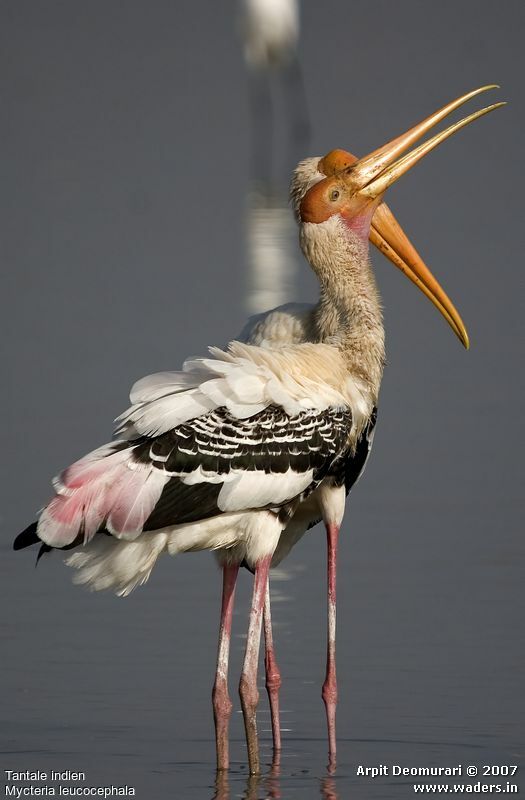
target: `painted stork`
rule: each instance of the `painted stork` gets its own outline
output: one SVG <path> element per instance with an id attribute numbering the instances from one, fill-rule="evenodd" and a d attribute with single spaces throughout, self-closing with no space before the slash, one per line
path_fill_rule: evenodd
<path id="1" fill-rule="evenodd" d="M 465 348 L 469 347 L 468 334 L 452 302 L 430 272 L 385 202 L 381 201 L 373 213 L 368 239 L 425 294 L 445 318 Z M 237 338 L 241 341 L 263 347 L 273 348 L 320 340 L 321 332 L 316 321 L 320 308 L 320 301 L 316 304 L 288 303 L 251 317 Z M 346 150 L 336 149 L 323 156 L 304 159 L 295 169 L 289 190 L 296 219 L 300 223 L 300 205 L 308 190 L 318 182 L 353 166 L 359 159 Z M 281 745 L 279 717 L 279 691 L 281 679 L 273 644 L 269 582 L 263 615 L 266 650 L 266 685 L 270 705 L 274 753 L 279 752 Z M 326 707 L 331 763 L 335 764 L 335 713 L 336 693 L 335 662 L 335 592 L 332 596 L 334 609 L 329 597 L 327 662 L 323 696 Z M 303 503 L 282 533 L 272 559 L 272 566 L 277 566 L 308 530 L 321 521 L 317 507 Z M 349 472 L 345 480 L 346 494 L 361 475 L 372 445 L 374 429 L 371 425 L 367 436 L 362 439 L 359 451 L 352 455 Z M 468 100 L 480 93 L 498 87 L 494 85 L 487 85 L 461 96 L 440 110 L 434 117 L 436 123 Z M 412 132 L 414 139 L 421 135 L 417 125 Z M 325 691 L 330 684 L 333 688 L 331 692 Z"/>
<path id="2" fill-rule="evenodd" d="M 235 584 L 240 564 L 245 564 L 256 573 L 240 689 L 251 774 L 260 772 L 256 724 L 258 651 L 269 569 L 283 536 L 293 536 L 294 520 L 304 531 L 313 519 L 324 520 L 328 540 L 329 639 L 327 677 L 323 691 L 328 714 L 331 755 L 335 757 L 335 577 L 337 542 L 347 490 L 360 470 L 369 447 L 384 359 L 384 334 L 379 299 L 368 256 L 368 236 L 372 218 L 387 188 L 437 145 L 470 122 L 504 104 L 498 102 L 468 116 L 404 155 L 406 151 L 452 109 L 448 106 L 374 152 L 310 186 L 298 204 L 301 248 L 320 281 L 321 297 L 311 318 L 311 332 L 300 342 L 271 347 L 232 341 L 225 350 L 210 348 L 210 357 L 187 361 L 181 372 L 163 372 L 140 380 L 131 389 L 131 407 L 117 419 L 116 439 L 92 452 L 65 470 L 54 482 L 55 494 L 37 520 L 15 539 L 15 550 L 39 542 L 41 553 L 53 549 L 69 550 L 65 562 L 78 570 L 75 581 L 96 590 L 111 588 L 122 596 L 146 581 L 160 553 L 215 549 L 223 569 L 223 592 L 217 666 L 213 697 L 219 770 L 228 767 L 228 721 L 231 711 L 227 680 L 229 646 Z M 465 329 L 455 309 L 417 263 L 409 265 L 456 331 Z M 454 107 L 468 100 L 472 93 L 456 101 Z"/>

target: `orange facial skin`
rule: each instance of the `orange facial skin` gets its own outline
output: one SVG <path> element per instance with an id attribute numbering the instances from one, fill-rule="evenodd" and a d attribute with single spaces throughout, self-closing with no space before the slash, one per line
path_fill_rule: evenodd
<path id="1" fill-rule="evenodd" d="M 333 176 L 339 172 L 352 166 L 358 161 L 357 157 L 347 151 L 340 149 L 334 149 L 324 156 L 318 163 L 318 170 L 327 177 Z"/>
<path id="2" fill-rule="evenodd" d="M 302 221 L 318 224 L 324 222 L 336 214 L 340 214 L 346 223 L 351 229 L 368 237 L 370 223 L 374 212 L 380 200 L 361 197 L 357 195 L 349 197 L 348 188 L 345 178 L 349 174 L 345 171 L 324 179 L 315 185 L 307 192 L 300 205 L 300 213 Z"/>
<path id="3" fill-rule="evenodd" d="M 300 215 L 303 222 L 307 222 L 319 224 L 325 221 L 335 214 L 340 213 L 344 207 L 347 201 L 344 189 L 344 185 L 336 178 L 327 178 L 314 185 L 305 195 L 300 204 Z"/>
<path id="4" fill-rule="evenodd" d="M 349 228 L 363 237 L 369 237 L 371 242 L 384 252 L 381 239 L 374 229 L 370 227 L 371 219 L 379 203 L 375 201 L 364 205 L 356 202 L 353 207 L 348 205 L 339 211 Z M 328 177 L 334 177 L 350 169 L 360 160 L 351 153 L 342 149 L 334 149 L 325 155 L 318 163 L 318 171 Z M 312 207 L 304 211 L 311 215 L 313 219 L 307 220 L 302 216 L 303 221 L 314 221 L 313 217 L 318 217 L 315 221 L 319 222 L 327 219 L 334 213 L 339 213 L 330 210 L 331 204 L 324 201 L 322 197 L 316 198 L 315 195 L 312 199 Z M 384 253 L 389 257 L 389 253 Z"/>
<path id="5" fill-rule="evenodd" d="M 469 349 L 469 338 L 461 317 L 451 301 L 423 261 L 382 199 L 386 190 L 423 158 L 448 138 L 481 117 L 505 105 L 505 101 L 494 103 L 475 112 L 456 122 L 415 147 L 415 143 L 452 112 L 474 97 L 497 87 L 496 83 L 480 87 L 460 96 L 382 146 L 360 159 L 341 149 L 332 150 L 318 162 L 318 171 L 326 177 L 308 191 L 300 204 L 300 215 L 303 223 L 323 223 L 337 214 L 351 230 L 368 239 L 426 295 L 447 321 L 464 346 Z"/>

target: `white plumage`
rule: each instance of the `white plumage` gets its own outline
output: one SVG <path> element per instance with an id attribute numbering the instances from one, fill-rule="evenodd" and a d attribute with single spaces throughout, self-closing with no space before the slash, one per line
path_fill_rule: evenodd
<path id="1" fill-rule="evenodd" d="M 269 567 L 283 557 L 309 526 L 322 517 L 326 527 L 328 624 L 326 674 L 322 692 L 327 714 L 330 767 L 335 766 L 337 685 L 335 663 L 336 586 L 337 543 L 347 493 L 364 467 L 370 449 L 385 355 L 381 305 L 369 258 L 368 238 L 385 190 L 427 153 L 453 133 L 501 104 L 489 106 L 448 128 L 405 157 L 399 157 L 441 119 L 471 97 L 491 87 L 483 87 L 456 100 L 357 163 L 350 155 L 334 150 L 319 162 L 300 164 L 308 191 L 302 196 L 297 173 L 291 191 L 300 227 L 300 243 L 320 282 L 320 300 L 314 308 L 282 307 L 252 321 L 244 332 L 245 343 L 232 342 L 226 351 L 211 349 L 211 358 L 189 360 L 180 373 L 160 373 L 137 382 L 131 393 L 131 406 L 118 420 L 118 439 L 76 462 L 55 480 L 56 494 L 35 522 L 15 539 L 15 550 L 41 541 L 41 553 L 54 547 L 72 550 L 66 561 L 78 570 L 76 580 L 98 590 L 110 588 L 124 595 L 147 579 L 159 554 L 205 549 L 218 550 L 223 566 L 223 594 L 217 668 L 213 695 L 218 769 L 228 768 L 228 720 L 232 710 L 226 680 L 235 583 L 239 567 L 244 563 L 255 571 L 253 598 L 240 688 L 251 774 L 259 773 L 256 723 L 258 654 L 263 612 L 265 620 L 267 678 L 275 748 L 280 749 L 277 694 L 280 681 L 273 651 L 268 586 Z M 469 339 L 457 310 L 410 245 L 393 217 L 383 209 L 374 235 L 379 247 L 431 298 L 466 347 Z M 318 181 L 321 163 L 328 177 Z"/>
<path id="2" fill-rule="evenodd" d="M 271 350 L 233 341 L 227 351 L 211 348 L 212 359 L 195 359 L 185 362 L 182 372 L 162 373 L 141 379 L 133 386 L 130 396 L 134 405 L 117 418 L 116 435 L 128 438 L 144 435 L 157 436 L 193 418 L 219 407 L 225 407 L 234 416 L 240 419 L 248 418 L 273 404 L 281 406 L 288 415 L 293 416 L 307 409 L 325 410 L 330 407 L 348 406 L 354 416 L 357 431 L 361 419 L 371 411 L 370 401 L 362 384 L 347 373 L 344 362 L 336 349 L 328 345 L 303 342 L 298 344 Z"/>
<path id="3" fill-rule="evenodd" d="M 73 579 L 76 584 L 84 585 L 92 591 L 111 590 L 120 596 L 126 596 L 134 589 L 147 581 L 159 556 L 166 552 L 173 557 L 184 552 L 192 552 L 204 550 L 222 551 L 222 561 L 242 561 L 248 558 L 252 564 L 275 549 L 283 526 L 276 520 L 275 515 L 268 511 L 253 512 L 225 514 L 206 520 L 141 535 L 134 541 L 128 541 L 110 536 L 98 536 L 87 546 L 74 551 L 65 557 L 65 563 L 78 571 Z"/>
<path id="4" fill-rule="evenodd" d="M 67 557 L 68 564 L 82 570 L 78 580 L 95 588 L 112 588 L 122 595 L 146 580 L 157 557 L 167 549 L 173 554 L 189 549 L 215 549 L 241 547 L 245 560 L 254 564 L 253 553 L 261 551 L 252 528 L 237 512 L 267 507 L 275 508 L 300 497 L 313 483 L 313 469 L 274 473 L 258 469 L 231 469 L 226 476 L 199 464 L 192 470 L 167 469 L 167 455 L 158 452 L 154 439 L 149 452 L 152 464 L 134 463 L 132 442 L 141 437 L 159 437 L 191 420 L 224 408 L 238 420 L 248 419 L 275 404 L 291 417 L 310 409 L 348 408 L 353 418 L 348 444 L 354 447 L 375 404 L 368 387 L 350 372 L 336 347 L 320 343 L 313 321 L 316 305 L 288 304 L 250 319 L 237 342 L 232 342 L 226 351 L 210 347 L 211 357 L 188 359 L 180 372 L 162 372 L 142 378 L 133 385 L 130 394 L 131 407 L 117 418 L 116 436 L 131 447 L 114 451 L 115 444 L 105 445 L 77 462 L 55 481 L 57 496 L 43 511 L 38 522 L 38 536 L 50 547 L 70 546 L 76 536 L 82 549 Z M 170 526 L 158 533 L 142 530 L 171 477 L 189 487 L 214 484 L 221 488 L 215 501 L 221 517 Z M 297 501 L 281 528 L 282 535 L 272 560 L 276 565 L 314 522 L 322 518 L 322 502 L 315 489 L 299 511 Z M 323 178 L 318 168 L 319 159 L 309 159 L 300 163 L 292 185 L 295 211 L 304 192 Z M 223 433 L 212 445 L 217 450 L 228 447 L 228 436 Z M 112 537 L 94 536 L 103 523 Z M 76 516 L 83 515 L 80 527 Z M 199 448 L 202 454 L 214 452 Z"/>
<path id="5" fill-rule="evenodd" d="M 344 448 L 356 441 L 371 410 L 369 397 L 360 382 L 350 377 L 339 351 L 329 345 L 306 343 L 271 350 L 233 341 L 226 351 L 211 347 L 211 357 L 186 361 L 181 372 L 166 372 L 140 379 L 131 390 L 132 406 L 118 418 L 117 440 L 90 453 L 63 472 L 55 481 L 56 497 L 42 510 L 36 533 L 46 546 L 78 547 L 65 561 L 80 571 L 76 580 L 95 589 L 110 588 L 123 595 L 146 581 L 157 558 L 164 550 L 174 554 L 191 549 L 229 550 L 222 558 L 231 559 L 234 555 L 252 564 L 275 549 L 281 533 L 304 493 L 313 492 L 325 472 L 319 472 L 319 458 L 337 459 L 340 445 L 330 440 L 330 423 L 321 424 L 319 414 L 348 413 L 349 425 L 341 418 Z M 175 480 L 188 490 L 217 486 L 213 501 L 217 511 L 207 519 L 191 519 L 177 524 L 178 508 L 171 512 L 174 523 L 155 530 L 147 526 L 169 483 Z M 282 458 L 285 452 L 290 464 L 272 469 L 272 458 Z M 279 518 L 279 509 L 289 504 L 287 516 Z M 261 459 L 261 466 L 251 463 L 249 453 Z M 102 526 L 111 536 L 96 535 Z M 308 451 L 316 465 L 308 467 Z M 314 514 L 319 515 L 319 506 L 313 503 Z"/>
<path id="6" fill-rule="evenodd" d="M 298 0 L 242 0 L 240 25 L 243 36 L 246 60 L 251 67 L 258 68 L 266 68 L 276 65 L 281 65 L 290 59 L 296 48 L 299 34 L 299 5 Z"/>

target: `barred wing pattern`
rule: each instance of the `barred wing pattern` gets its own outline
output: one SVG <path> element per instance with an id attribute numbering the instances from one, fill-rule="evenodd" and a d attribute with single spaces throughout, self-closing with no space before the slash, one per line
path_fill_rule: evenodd
<path id="1" fill-rule="evenodd" d="M 211 357 L 186 361 L 181 372 L 158 373 L 139 380 L 131 390 L 131 406 L 117 419 L 117 439 L 93 451 L 66 469 L 54 482 L 55 493 L 38 518 L 14 541 L 17 549 L 40 542 L 43 550 L 77 548 L 67 563 L 80 569 L 79 580 L 98 588 L 116 587 L 125 593 L 148 577 L 157 555 L 165 549 L 173 554 L 190 549 L 218 549 L 240 545 L 253 561 L 288 526 L 298 507 L 326 478 L 332 485 L 344 459 L 355 452 L 371 411 L 358 380 L 349 375 L 343 358 L 332 346 L 304 342 L 272 350 L 232 341 L 226 351 L 211 348 Z M 317 509 L 319 504 L 312 498 L 311 506 Z"/>
<path id="2" fill-rule="evenodd" d="M 36 526 L 32 526 L 17 540 L 20 547 L 39 539 L 51 547 L 64 548 L 88 542 L 101 530 L 122 539 L 135 540 L 142 533 L 206 519 L 223 513 L 268 508 L 278 510 L 294 499 L 307 496 L 327 474 L 346 446 L 352 426 L 352 413 L 347 409 L 330 408 L 322 411 L 309 409 L 290 417 L 281 407 L 273 405 L 248 418 L 238 419 L 223 407 L 190 420 L 160 435 L 110 443 L 91 453 L 65 470 L 55 481 L 56 495 L 43 511 Z"/>
<path id="3" fill-rule="evenodd" d="M 345 409 L 331 409 L 321 412 L 309 410 L 290 418 L 280 407 L 272 406 L 252 417 L 242 420 L 236 419 L 224 408 L 190 421 L 165 434 L 137 446 L 132 454 L 135 461 L 151 464 L 168 478 L 155 509 L 144 525 L 144 530 L 151 530 L 203 518 L 227 511 L 239 511 L 253 508 L 278 507 L 311 490 L 324 478 L 334 461 L 344 449 L 352 424 L 351 413 Z"/>

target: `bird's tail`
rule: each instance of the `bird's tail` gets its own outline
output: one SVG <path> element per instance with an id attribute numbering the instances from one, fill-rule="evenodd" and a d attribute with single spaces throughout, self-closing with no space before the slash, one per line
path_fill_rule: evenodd
<path id="1" fill-rule="evenodd" d="M 133 541 L 122 540 L 100 532 L 90 542 L 83 546 L 79 544 L 59 549 L 69 551 L 64 559 L 65 563 L 79 571 L 73 578 L 74 583 L 84 585 L 92 591 L 110 590 L 121 596 L 126 596 L 135 588 L 146 582 L 159 556 L 167 549 L 168 533 L 160 531 L 155 533 L 150 532 L 143 534 L 137 539 Z M 43 554 L 56 549 L 42 542 L 37 533 L 38 522 L 34 522 L 15 538 L 13 550 L 19 550 L 40 543 L 37 563 Z"/>
<path id="2" fill-rule="evenodd" d="M 19 550 L 34 544 L 41 544 L 37 560 L 45 553 L 54 549 L 67 551 L 65 562 L 79 570 L 73 582 L 85 584 L 93 590 L 110 589 L 121 595 L 126 595 L 134 588 L 147 580 L 157 558 L 166 547 L 167 533 L 143 533 L 143 526 L 160 495 L 167 479 L 162 472 L 153 469 L 152 465 L 133 460 L 133 453 L 139 442 L 116 441 L 97 449 L 67 468 L 54 482 L 55 495 L 40 513 L 39 518 L 16 537 L 12 548 Z"/>
<path id="3" fill-rule="evenodd" d="M 38 522 L 36 521 L 28 526 L 24 531 L 17 535 L 13 543 L 13 548 L 15 551 L 20 550 L 40 542 L 37 532 Z"/>
<path id="4" fill-rule="evenodd" d="M 40 547 L 37 558 L 37 564 L 44 553 L 51 551 L 52 547 L 42 542 L 38 535 L 38 521 L 34 521 L 23 531 L 17 535 L 13 543 L 13 549 L 15 551 L 26 548 L 38 543 Z"/>
<path id="5" fill-rule="evenodd" d="M 133 540 L 141 535 L 145 523 L 159 499 L 169 478 L 161 471 L 135 457 L 135 452 L 141 446 L 141 442 L 116 441 L 101 447 L 85 456 L 62 472 L 54 481 L 55 495 L 40 513 L 38 520 L 16 537 L 13 547 L 17 550 L 41 541 L 45 545 L 43 552 L 53 548 L 66 549 L 89 543 L 101 530 L 106 530 L 119 539 Z"/>
<path id="6" fill-rule="evenodd" d="M 126 596 L 135 588 L 145 583 L 148 579 L 157 559 L 166 548 L 168 537 L 166 532 L 145 533 L 134 541 L 120 540 L 109 535 L 99 534 L 85 546 L 69 554 L 64 560 L 67 565 L 79 570 L 73 579 L 73 583 L 85 585 L 92 591 L 111 590 L 120 596 Z"/>

